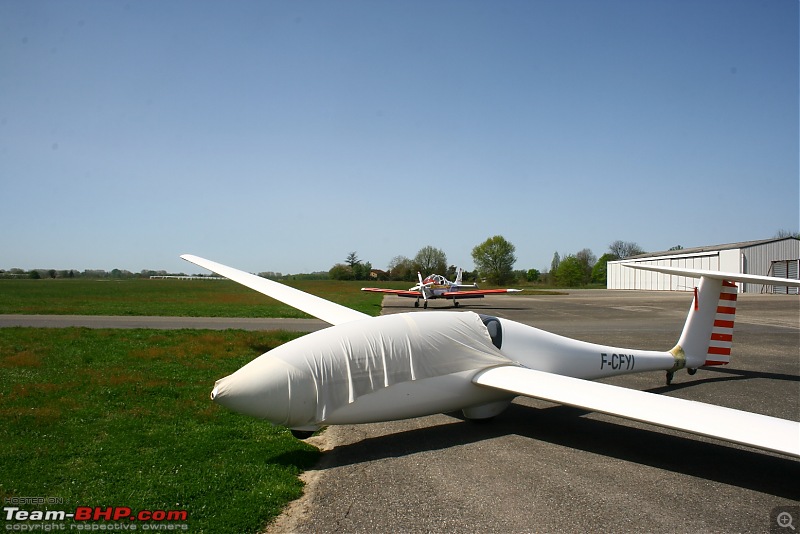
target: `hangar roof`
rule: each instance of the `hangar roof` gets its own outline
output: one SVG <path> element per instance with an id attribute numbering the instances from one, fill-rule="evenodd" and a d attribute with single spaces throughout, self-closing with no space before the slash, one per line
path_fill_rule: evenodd
<path id="1" fill-rule="evenodd" d="M 762 240 L 750 241 L 718 245 L 687 248 L 676 250 L 665 251 L 649 253 L 624 258 L 624 260 L 643 259 L 653 257 L 659 257 L 668 255 L 693 254 L 733 249 L 741 249 L 781 241 L 792 239 L 796 240 L 800 240 L 795 237 L 786 237 L 784 238 L 774 238 Z"/>

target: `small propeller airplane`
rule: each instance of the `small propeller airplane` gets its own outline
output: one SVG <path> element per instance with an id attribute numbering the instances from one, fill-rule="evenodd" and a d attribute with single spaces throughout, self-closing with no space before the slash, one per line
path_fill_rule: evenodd
<path id="1" fill-rule="evenodd" d="M 512 293 L 523 291 L 518 289 L 493 289 L 479 290 L 477 284 L 466 285 L 462 283 L 462 269 L 458 268 L 456 281 L 449 281 L 445 276 L 437 274 L 431 274 L 423 280 L 422 275 L 418 272 L 419 283 L 408 290 L 401 290 L 378 288 L 361 288 L 362 291 L 392 294 L 401 297 L 416 298 L 414 307 L 419 307 L 421 298 L 424 302 L 423 307 L 427 308 L 429 300 L 441 298 L 453 300 L 454 307 L 459 307 L 458 299 L 482 298 L 488 294 Z"/>
<path id="2" fill-rule="evenodd" d="M 800 287 L 799 280 L 637 264 L 637 268 L 700 279 L 680 339 L 670 351 L 639 350 L 594 344 L 561 336 L 510 320 L 466 311 L 435 311 L 423 314 L 411 312 L 373 317 L 293 288 L 197 256 L 183 255 L 184 259 L 312 315 L 332 325 L 272 349 L 230 375 L 216 381 L 210 399 L 234 411 L 290 428 L 296 437 L 307 437 L 324 425 L 355 424 L 396 420 L 461 410 L 467 419 L 488 419 L 501 413 L 516 396 L 522 395 L 692 433 L 800 458 L 800 422 L 609 385 L 591 380 L 617 375 L 651 371 L 666 371 L 668 383 L 680 368 L 692 374 L 703 365 L 722 365 L 729 362 L 737 297 L 736 281 Z"/>

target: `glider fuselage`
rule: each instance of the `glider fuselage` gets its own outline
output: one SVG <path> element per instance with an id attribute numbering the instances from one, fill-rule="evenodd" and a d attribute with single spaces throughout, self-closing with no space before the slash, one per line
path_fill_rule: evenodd
<path id="1" fill-rule="evenodd" d="M 798 280 L 734 273 L 723 273 L 668 266 L 635 266 L 671 276 L 700 276 L 679 342 L 669 352 L 647 351 L 600 345 L 564 337 L 505 319 L 468 312 L 409 313 L 375 317 L 258 276 L 195 256 L 183 255 L 185 259 L 330 323 L 333 327 L 306 335 L 271 350 L 215 384 L 211 398 L 235 411 L 289 427 L 297 437 L 326 424 L 363 423 L 394 420 L 462 409 L 467 418 L 483 419 L 499 414 L 517 394 L 595 411 L 800 458 L 800 422 L 591 381 L 615 375 L 665 369 L 667 385 L 677 370 L 684 368 L 692 375 L 702 366 L 729 363 L 737 297 L 736 281 L 800 287 Z"/>
<path id="2" fill-rule="evenodd" d="M 509 320 L 465 312 L 436 311 L 420 314 L 411 312 L 365 319 L 331 327 L 289 342 L 257 358 L 233 374 L 217 381 L 211 398 L 233 410 L 293 428 L 314 428 L 326 424 L 351 424 L 401 419 L 459 410 L 478 418 L 495 416 L 513 396 L 507 392 L 477 385 L 472 380 L 478 372 L 498 365 L 514 365 L 579 378 L 592 379 L 628 373 L 669 369 L 676 364 L 671 353 L 618 348 L 570 339 Z"/>

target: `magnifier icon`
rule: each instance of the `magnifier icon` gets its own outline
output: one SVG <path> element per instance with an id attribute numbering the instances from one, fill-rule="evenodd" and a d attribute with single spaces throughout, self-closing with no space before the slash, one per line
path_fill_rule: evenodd
<path id="1" fill-rule="evenodd" d="M 794 531 L 797 531 L 793 525 L 793 519 L 792 515 L 788 512 L 784 511 L 777 515 L 777 524 L 782 528 L 790 528 Z"/>

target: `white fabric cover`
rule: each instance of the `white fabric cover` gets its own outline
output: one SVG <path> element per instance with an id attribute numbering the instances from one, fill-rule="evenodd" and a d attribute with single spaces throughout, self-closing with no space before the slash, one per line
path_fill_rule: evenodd
<path id="1" fill-rule="evenodd" d="M 274 372 L 276 358 L 289 366 L 290 401 L 285 421 L 276 421 L 268 406 L 263 406 L 262 416 L 277 423 L 292 426 L 324 422 L 327 414 L 354 401 L 359 397 L 395 384 L 510 363 L 493 344 L 486 328 L 478 315 L 472 311 L 459 313 L 430 311 L 422 313 L 403 313 L 350 322 L 309 334 L 276 348 L 254 360 L 232 375 L 220 381 L 236 380 L 266 382 L 266 373 Z M 262 397 L 263 402 L 282 404 L 275 394 Z"/>

